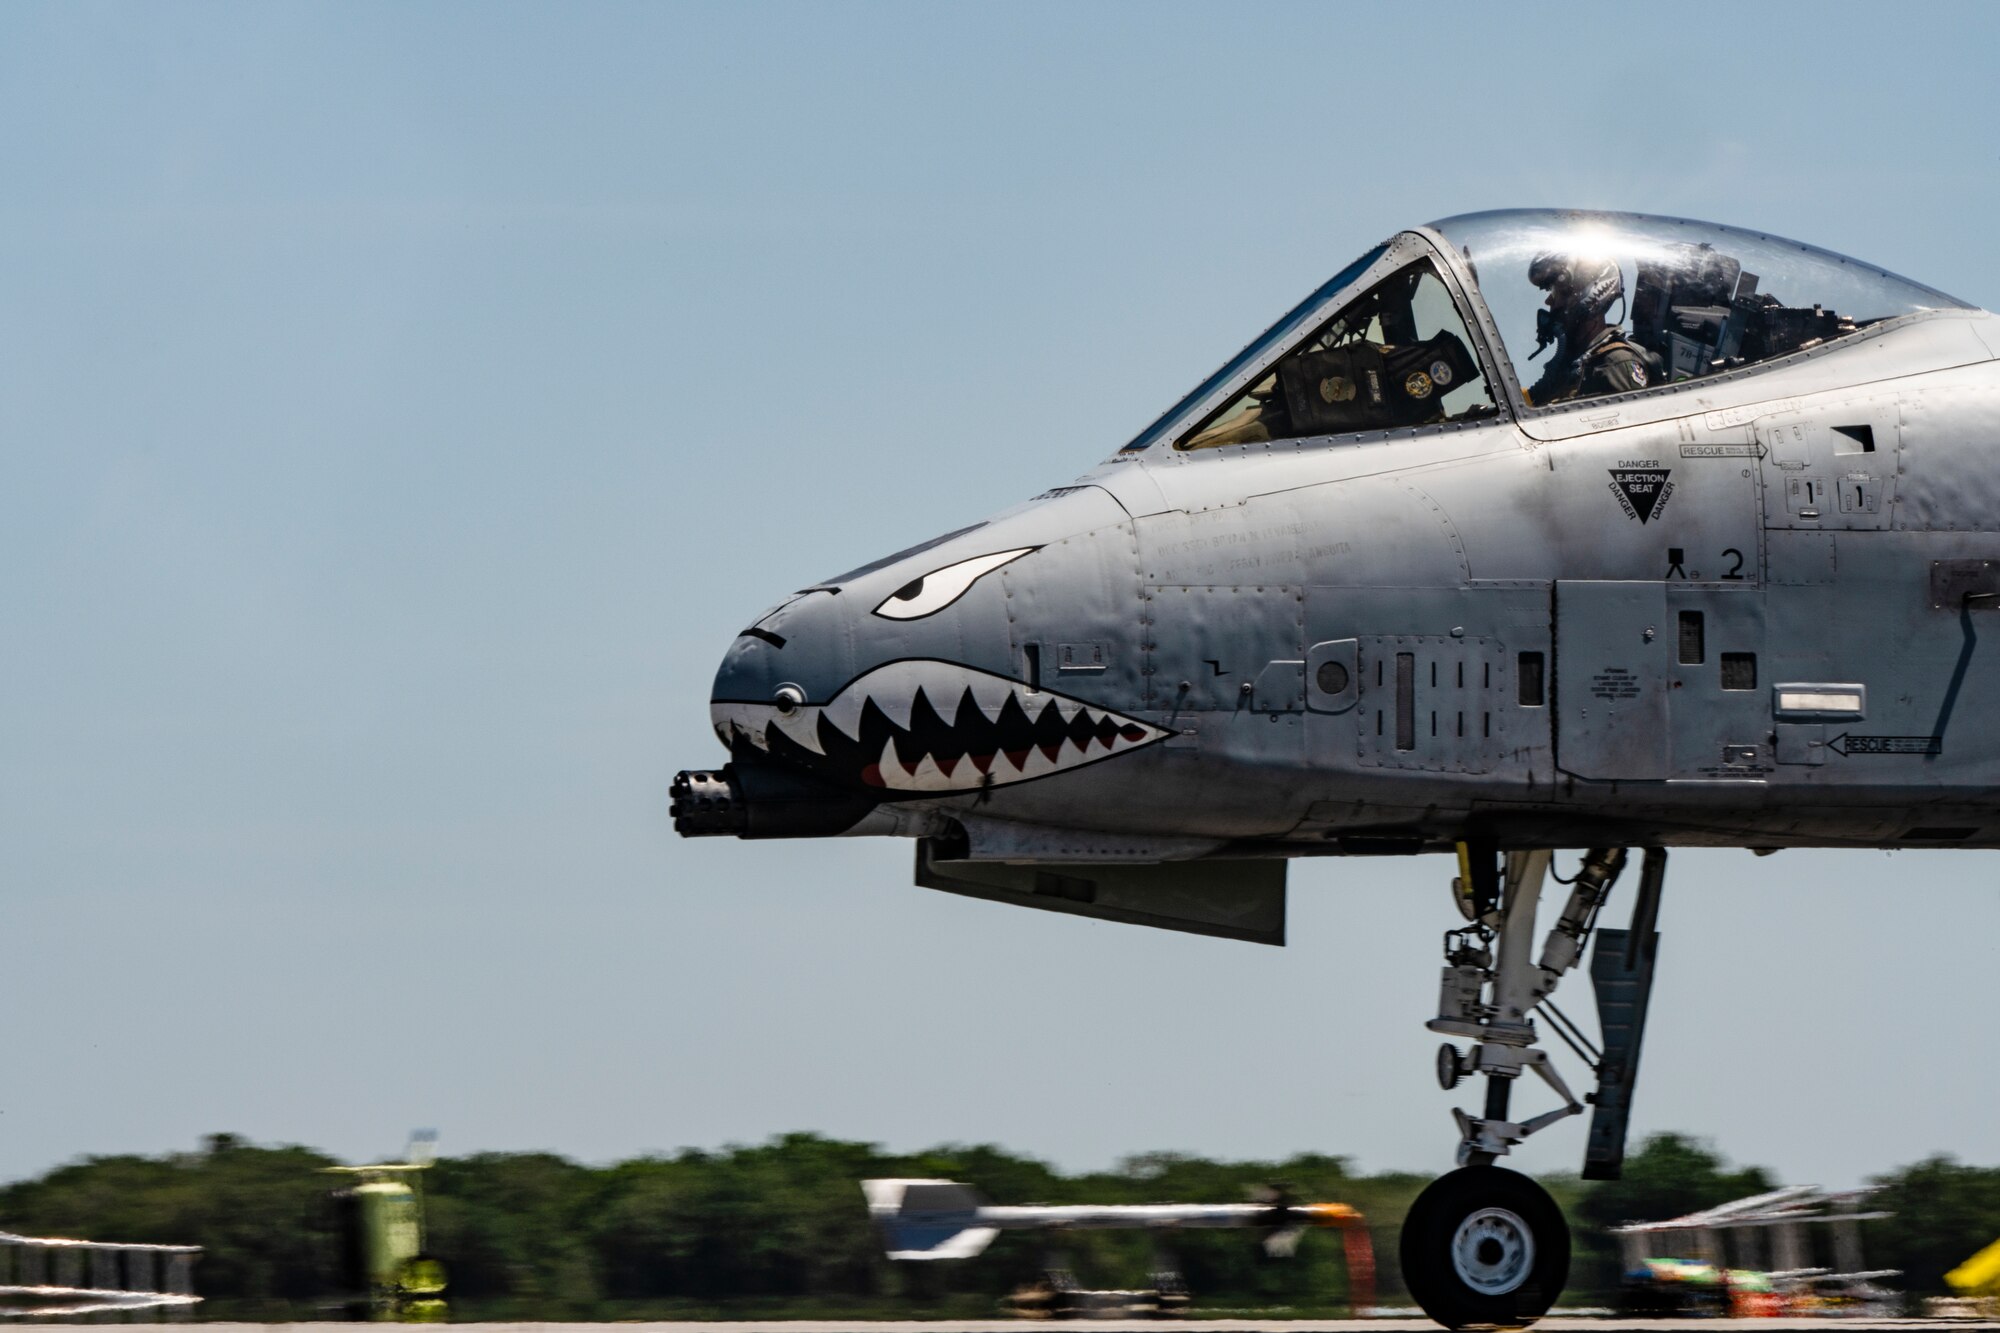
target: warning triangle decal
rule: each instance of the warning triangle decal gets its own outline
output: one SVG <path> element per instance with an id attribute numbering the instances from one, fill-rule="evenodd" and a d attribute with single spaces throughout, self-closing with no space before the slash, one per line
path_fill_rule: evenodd
<path id="1" fill-rule="evenodd" d="M 1670 469 L 1611 469 L 1612 488 L 1626 514 L 1644 524 L 1663 509 L 1674 488 L 1669 480 Z"/>

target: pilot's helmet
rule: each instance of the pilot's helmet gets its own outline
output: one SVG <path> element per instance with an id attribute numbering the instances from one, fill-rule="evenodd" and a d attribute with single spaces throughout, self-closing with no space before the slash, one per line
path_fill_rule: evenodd
<path id="1" fill-rule="evenodd" d="M 1565 326 L 1572 327 L 1593 316 L 1603 316 L 1623 295 L 1622 275 L 1617 261 L 1601 256 L 1584 256 L 1546 250 L 1531 260 L 1528 277 L 1533 285 L 1544 290 L 1556 290 L 1567 293 L 1557 314 Z"/>

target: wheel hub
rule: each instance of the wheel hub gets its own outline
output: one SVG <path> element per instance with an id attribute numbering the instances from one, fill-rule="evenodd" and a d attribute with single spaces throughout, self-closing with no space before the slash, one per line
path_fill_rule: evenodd
<path id="1" fill-rule="evenodd" d="M 1519 1215 L 1507 1209 L 1488 1206 L 1472 1212 L 1458 1225 L 1451 1244 L 1451 1257 L 1456 1276 L 1474 1291 L 1487 1296 L 1505 1295 L 1519 1289 L 1533 1270 L 1536 1247 L 1531 1229 Z"/>

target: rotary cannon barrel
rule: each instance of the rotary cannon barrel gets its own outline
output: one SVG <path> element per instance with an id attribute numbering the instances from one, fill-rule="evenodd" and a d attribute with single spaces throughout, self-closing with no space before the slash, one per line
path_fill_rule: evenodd
<path id="1" fill-rule="evenodd" d="M 876 807 L 877 799 L 865 792 L 840 787 L 805 772 L 739 751 L 736 758 L 718 770 L 682 770 L 670 785 L 670 811 L 677 833 L 686 836 L 735 836 L 748 839 L 833 836 L 846 832 Z"/>

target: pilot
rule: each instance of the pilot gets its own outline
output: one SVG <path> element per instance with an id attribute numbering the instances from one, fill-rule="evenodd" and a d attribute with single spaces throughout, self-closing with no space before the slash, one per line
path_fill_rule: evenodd
<path id="1" fill-rule="evenodd" d="M 1548 294 L 1537 319 L 1537 347 L 1530 360 L 1554 343 L 1555 354 L 1527 395 L 1534 405 L 1636 390 L 1661 382 L 1659 358 L 1630 340 L 1605 318 L 1611 307 L 1624 301 L 1620 267 L 1613 259 L 1543 252 L 1531 260 L 1529 280 Z"/>

